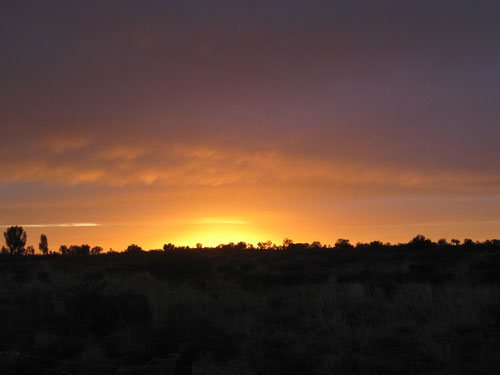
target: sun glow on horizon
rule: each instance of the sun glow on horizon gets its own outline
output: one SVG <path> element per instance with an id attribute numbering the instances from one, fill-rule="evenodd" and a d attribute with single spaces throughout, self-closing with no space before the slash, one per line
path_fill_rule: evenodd
<path id="1" fill-rule="evenodd" d="M 244 242 L 255 245 L 261 241 L 268 240 L 269 234 L 265 231 L 255 227 L 247 222 L 240 220 L 226 220 L 218 219 L 216 220 L 204 220 L 198 221 L 176 234 L 171 241 L 166 241 L 162 242 L 160 247 L 167 242 L 171 242 L 179 246 L 187 246 L 194 247 L 200 243 L 205 247 L 215 247 L 221 244 Z"/>
<path id="2" fill-rule="evenodd" d="M 249 224 L 249 222 L 244 220 L 231 218 L 224 218 L 204 217 L 206 218 L 201 218 L 193 220 L 191 224 L 231 224 L 242 225 Z"/>

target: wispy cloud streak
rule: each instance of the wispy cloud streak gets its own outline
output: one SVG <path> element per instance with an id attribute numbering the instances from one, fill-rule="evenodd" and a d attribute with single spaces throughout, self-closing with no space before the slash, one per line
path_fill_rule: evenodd
<path id="1" fill-rule="evenodd" d="M 21 226 L 25 228 L 53 228 L 74 227 L 96 227 L 101 226 L 101 224 L 91 223 L 49 223 L 47 224 L 20 224 L 4 225 L 0 225 L 1 228 L 6 228 L 15 225 Z"/>

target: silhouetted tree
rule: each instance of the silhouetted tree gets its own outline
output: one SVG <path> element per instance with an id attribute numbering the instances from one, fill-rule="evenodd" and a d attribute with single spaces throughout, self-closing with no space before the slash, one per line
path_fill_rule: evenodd
<path id="1" fill-rule="evenodd" d="M 319 241 L 313 241 L 310 245 L 311 248 L 321 248 L 322 246 L 321 242 Z"/>
<path id="2" fill-rule="evenodd" d="M 68 255 L 70 254 L 69 249 L 66 245 L 61 245 L 59 249 L 59 251 L 61 254 L 62 255 Z"/>
<path id="3" fill-rule="evenodd" d="M 29 245 L 26 249 L 26 255 L 34 255 L 35 249 L 34 247 L 30 245 L 30 247 Z"/>
<path id="4" fill-rule="evenodd" d="M 76 245 L 71 245 L 69 248 L 69 252 L 67 252 L 71 255 L 85 256 L 90 254 L 90 246 L 88 245 L 80 245 L 82 246 Z"/>
<path id="5" fill-rule="evenodd" d="M 465 239 L 464 240 L 463 245 L 467 247 L 473 247 L 474 245 L 474 243 L 472 239 L 467 238 Z"/>
<path id="6" fill-rule="evenodd" d="M 409 243 L 410 246 L 414 248 L 420 248 L 429 247 L 431 244 L 432 246 L 432 241 L 424 236 L 420 234 L 419 234 L 413 238 Z"/>
<path id="7" fill-rule="evenodd" d="M 283 241 L 283 248 L 285 249 L 289 247 L 293 244 L 293 240 L 289 239 L 290 238 L 285 238 Z"/>
<path id="8" fill-rule="evenodd" d="M 163 251 L 170 251 L 175 249 L 175 245 L 171 243 L 167 243 L 169 244 L 164 244 L 163 247 Z"/>
<path id="9" fill-rule="evenodd" d="M 79 248 L 80 251 L 78 255 L 90 255 L 90 246 L 86 244 L 82 245 Z"/>
<path id="10" fill-rule="evenodd" d="M 197 249 L 202 249 L 203 247 L 201 243 L 197 243 L 196 246 Z"/>
<path id="11" fill-rule="evenodd" d="M 140 253 L 144 250 L 141 247 L 135 244 L 130 244 L 125 251 L 127 253 Z"/>
<path id="12" fill-rule="evenodd" d="M 25 251 L 24 247 L 26 243 L 27 236 L 25 230 L 20 226 L 12 226 L 7 229 L 4 233 L 6 244 L 10 251 L 10 254 L 22 255 Z"/>
<path id="13" fill-rule="evenodd" d="M 335 245 L 335 249 L 339 250 L 352 249 L 353 247 L 348 239 L 344 239 L 340 238 L 336 241 Z"/>
<path id="14" fill-rule="evenodd" d="M 444 239 L 439 239 L 437 243 L 440 246 L 444 246 L 448 245 L 447 240 L 443 238 Z"/>
<path id="15" fill-rule="evenodd" d="M 460 244 L 460 240 L 456 239 L 452 239 L 450 242 L 456 246 L 458 246 Z"/>
<path id="16" fill-rule="evenodd" d="M 241 241 L 239 242 L 235 245 L 235 249 L 242 250 L 247 249 L 247 244 L 245 242 Z"/>
<path id="17" fill-rule="evenodd" d="M 384 247 L 384 244 L 380 241 L 373 241 L 369 243 L 370 247 L 374 248 L 375 249 L 379 249 Z"/>
<path id="18" fill-rule="evenodd" d="M 7 247 L 3 246 L 2 247 L 1 252 L 4 256 L 5 255 L 9 254 L 9 249 Z"/>
<path id="19" fill-rule="evenodd" d="M 227 244 L 218 244 L 216 248 L 224 250 L 231 250 L 235 248 L 235 246 L 234 242 L 231 242 Z"/>
<path id="20" fill-rule="evenodd" d="M 292 243 L 288 245 L 286 249 L 293 250 L 305 250 L 309 248 L 311 246 L 307 243 Z"/>
<path id="21" fill-rule="evenodd" d="M 273 245 L 272 241 L 269 240 L 264 242 L 259 242 L 257 245 L 259 250 L 264 250 L 271 249 Z"/>
<path id="22" fill-rule="evenodd" d="M 97 255 L 102 253 L 103 249 L 103 248 L 99 246 L 95 246 L 90 250 L 90 254 L 93 255 Z"/>
<path id="23" fill-rule="evenodd" d="M 48 247 L 48 243 L 47 238 L 45 234 L 41 234 L 40 238 L 39 249 L 42 253 L 43 255 L 47 255 L 49 251 Z"/>

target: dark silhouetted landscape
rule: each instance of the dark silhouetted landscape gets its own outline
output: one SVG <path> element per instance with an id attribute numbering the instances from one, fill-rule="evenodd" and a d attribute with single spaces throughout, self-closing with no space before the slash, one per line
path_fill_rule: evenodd
<path id="1" fill-rule="evenodd" d="M 340 238 L 333 247 L 318 243 L 295 243 L 287 238 L 278 246 L 269 241 L 253 246 L 243 243 L 231 243 L 212 248 L 189 248 L 166 244 L 162 250 L 143 251 L 139 245 L 131 245 L 122 252 L 102 252 L 102 248 L 85 245 L 62 246 L 58 251 L 49 251 L 47 237 L 42 235 L 38 251 L 30 252 L 23 248 L 27 234 L 20 226 L 5 230 L 6 245 L 0 258 L 1 300 L 0 362 L 3 374 L 475 374 L 496 374 L 500 369 L 500 240 L 476 242 L 469 239 L 433 242 L 420 234 L 408 243 L 393 245 L 377 242 L 352 244 Z"/>

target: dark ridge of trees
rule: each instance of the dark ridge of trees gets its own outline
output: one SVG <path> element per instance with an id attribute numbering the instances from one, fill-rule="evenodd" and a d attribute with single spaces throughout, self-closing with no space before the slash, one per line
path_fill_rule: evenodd
<path id="1" fill-rule="evenodd" d="M 78 246 L 79 245 L 74 245 L 70 246 L 69 251 L 70 251 L 70 255 L 74 255 L 81 256 L 90 255 L 90 246 L 86 244 Z"/>
<path id="2" fill-rule="evenodd" d="M 138 244 L 131 244 L 122 253 L 134 254 L 160 252 L 168 253 L 169 252 L 221 250 L 230 251 L 256 250 L 263 251 L 294 251 L 317 250 L 352 251 L 360 251 L 364 250 L 379 251 L 401 250 L 422 251 L 460 249 L 471 251 L 500 250 L 500 240 L 494 239 L 481 242 L 466 238 L 462 242 L 457 239 L 452 239 L 448 242 L 444 237 L 435 242 L 419 233 L 407 243 L 390 244 L 379 241 L 373 241 L 369 243 L 358 243 L 353 246 L 348 239 L 339 238 L 333 246 L 324 244 L 316 240 L 310 243 L 295 243 L 292 239 L 284 238 L 282 245 L 278 245 L 269 240 L 257 243 L 257 246 L 241 241 L 237 243 L 232 242 L 214 247 L 204 247 L 199 242 L 194 249 L 187 246 L 177 246 L 172 243 L 165 243 L 162 249 L 145 251 Z M 33 246 L 25 247 L 27 235 L 23 228 L 19 226 L 11 226 L 4 233 L 5 240 L 7 247 L 2 245 L 1 254 L 6 255 L 35 255 L 35 250 Z M 91 246 L 87 244 L 77 245 L 61 245 L 57 253 L 49 251 L 47 236 L 43 233 L 40 238 L 39 248 L 41 255 L 62 255 L 83 256 L 104 254 L 104 249 L 100 246 Z M 110 249 L 107 254 L 116 253 L 114 250 Z"/>
<path id="3" fill-rule="evenodd" d="M 81 245 L 70 245 L 72 246 L 61 245 L 59 249 L 59 253 L 62 255 L 86 256 L 91 254 L 91 249 L 89 245 L 85 244 Z"/>

